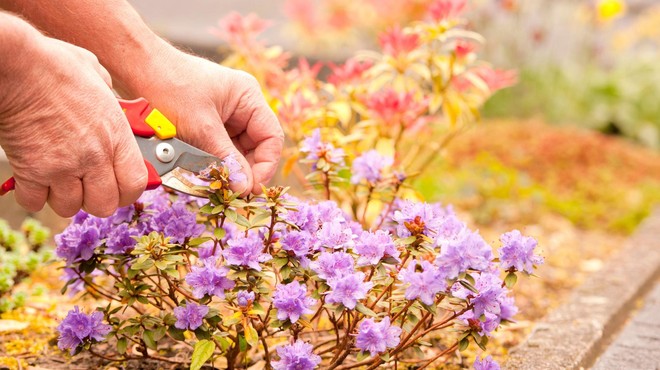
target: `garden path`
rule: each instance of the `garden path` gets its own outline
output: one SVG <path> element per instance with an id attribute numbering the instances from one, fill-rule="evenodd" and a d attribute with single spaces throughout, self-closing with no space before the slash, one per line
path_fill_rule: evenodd
<path id="1" fill-rule="evenodd" d="M 660 280 L 658 280 L 654 289 L 647 297 L 642 308 L 634 315 L 615 339 L 605 350 L 592 369 L 597 370 L 631 369 L 660 369 Z"/>

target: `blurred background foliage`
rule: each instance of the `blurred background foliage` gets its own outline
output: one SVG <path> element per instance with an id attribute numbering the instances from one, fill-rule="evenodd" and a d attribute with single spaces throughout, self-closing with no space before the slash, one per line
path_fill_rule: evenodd
<path id="1" fill-rule="evenodd" d="M 660 3 L 650 0 L 473 0 L 468 3 L 469 27 L 485 36 L 487 41 L 478 47 L 480 57 L 500 67 L 518 69 L 519 84 L 495 94 L 486 104 L 483 113 L 485 123 L 453 141 L 443 158 L 436 162 L 437 170 L 418 180 L 421 194 L 427 199 L 452 203 L 472 214 L 476 223 L 485 225 L 510 222 L 529 223 L 548 211 L 561 215 L 580 227 L 629 234 L 660 200 L 660 62 Z M 416 17 L 429 1 L 392 2 L 332 0 L 317 1 L 315 7 L 301 0 L 287 0 L 285 11 L 292 21 L 288 27 L 307 41 L 307 52 L 323 49 L 326 54 L 352 48 L 373 46 L 376 32 Z"/>

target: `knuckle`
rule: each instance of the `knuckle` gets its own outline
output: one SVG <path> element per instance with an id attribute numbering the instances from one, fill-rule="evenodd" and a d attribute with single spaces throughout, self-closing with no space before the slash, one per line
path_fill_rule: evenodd
<path id="1" fill-rule="evenodd" d="M 243 71 L 237 71 L 237 75 L 239 83 L 249 89 L 260 89 L 260 85 L 257 79 L 251 74 L 247 72 Z"/>

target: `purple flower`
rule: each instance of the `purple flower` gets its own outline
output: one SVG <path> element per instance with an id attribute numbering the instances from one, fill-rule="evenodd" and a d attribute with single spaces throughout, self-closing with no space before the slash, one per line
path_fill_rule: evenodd
<path id="1" fill-rule="evenodd" d="M 325 247 L 333 249 L 345 249 L 353 247 L 354 243 L 355 235 L 353 234 L 351 229 L 346 227 L 346 223 L 338 220 L 336 220 L 329 222 L 324 222 L 322 227 L 317 233 L 316 249 L 321 249 L 321 247 Z"/>
<path id="2" fill-rule="evenodd" d="M 289 199 L 296 203 L 297 210 L 289 212 L 283 217 L 289 222 L 298 226 L 301 230 L 314 233 L 319 229 L 318 213 L 315 207 L 303 202 L 297 198 L 287 195 L 287 199 Z"/>
<path id="3" fill-rule="evenodd" d="M 106 253 L 111 254 L 125 254 L 131 251 L 137 243 L 133 236 L 138 236 L 137 230 L 130 228 L 127 224 L 123 223 L 114 227 L 109 233 L 106 242 Z"/>
<path id="4" fill-rule="evenodd" d="M 113 224 L 130 223 L 135 215 L 135 208 L 133 204 L 123 207 L 118 208 L 115 212 L 111 217 Z"/>
<path id="5" fill-rule="evenodd" d="M 239 235 L 234 239 L 227 240 L 227 248 L 221 252 L 227 264 L 235 266 L 245 266 L 261 272 L 260 262 L 265 262 L 272 258 L 269 254 L 262 253 L 264 246 L 263 242 L 259 236 L 254 233 L 250 233 L 247 238 Z"/>
<path id="6" fill-rule="evenodd" d="M 370 150 L 365 152 L 354 160 L 351 168 L 352 172 L 351 183 L 357 184 L 364 180 L 371 184 L 375 184 L 382 179 L 382 173 L 383 169 L 392 165 L 393 161 L 392 157 L 383 156 L 375 150 Z"/>
<path id="7" fill-rule="evenodd" d="M 89 216 L 81 224 L 73 223 L 66 228 L 62 233 L 55 236 L 55 241 L 57 246 L 56 253 L 58 257 L 66 259 L 67 264 L 71 264 L 83 260 L 89 260 L 93 255 L 96 248 L 102 244 L 102 240 L 105 236 L 99 228 L 92 221 L 93 216 Z"/>
<path id="8" fill-rule="evenodd" d="M 175 202 L 171 207 L 158 214 L 154 219 L 156 230 L 171 238 L 172 241 L 176 243 L 184 243 L 187 238 L 195 237 L 199 236 L 204 229 L 204 226 L 197 223 L 196 214 L 188 210 L 184 202 Z"/>
<path id="9" fill-rule="evenodd" d="M 338 221 L 339 222 L 345 222 L 349 217 L 338 207 L 337 203 L 333 201 L 327 200 L 328 201 L 323 201 L 316 204 L 316 211 L 318 215 L 318 219 L 321 224 L 328 222 Z"/>
<path id="10" fill-rule="evenodd" d="M 475 293 L 469 290 L 457 282 L 452 288 L 453 296 L 464 299 L 469 299 L 474 306 L 472 310 L 476 318 L 485 313 L 490 313 L 499 316 L 501 312 L 501 306 L 504 299 L 506 298 L 507 290 L 502 287 L 502 280 L 495 273 L 481 273 L 476 276 L 474 286 L 480 293 Z"/>
<path id="11" fill-rule="evenodd" d="M 487 356 L 486 358 L 482 359 L 478 357 L 476 358 L 474 363 L 473 366 L 474 370 L 500 370 L 500 367 L 498 363 L 493 360 L 491 356 Z"/>
<path id="12" fill-rule="evenodd" d="M 236 158 L 235 154 L 232 153 L 224 158 L 222 161 L 222 165 L 226 167 L 229 172 L 229 181 L 233 183 L 243 183 L 247 181 L 247 177 L 242 170 L 242 166 Z"/>
<path id="13" fill-rule="evenodd" d="M 250 303 L 254 301 L 255 297 L 255 293 L 250 291 L 242 290 L 237 293 L 237 297 L 236 300 L 239 307 L 243 307 L 243 308 L 247 307 Z"/>
<path id="14" fill-rule="evenodd" d="M 111 325 L 103 324 L 103 315 L 100 311 L 95 311 L 90 315 L 80 312 L 79 307 L 75 306 L 73 310 L 70 310 L 65 318 L 57 328 L 60 334 L 58 341 L 58 347 L 62 350 L 69 349 L 71 354 L 74 354 L 77 348 L 86 341 L 103 341 L 107 335 L 112 329 Z"/>
<path id="15" fill-rule="evenodd" d="M 311 136 L 305 138 L 301 143 L 300 152 L 305 154 L 307 160 L 316 162 L 320 159 L 324 159 L 328 163 L 340 166 L 344 166 L 344 161 L 345 153 L 343 149 L 339 148 L 335 148 L 332 144 L 323 142 L 321 139 L 320 128 L 313 131 Z M 316 171 L 318 163 L 314 163 L 312 167 Z"/>
<path id="16" fill-rule="evenodd" d="M 87 212 L 80 210 L 80 211 L 76 213 L 77 214 L 73 216 L 72 221 L 73 224 L 81 224 L 90 216 Z"/>
<path id="17" fill-rule="evenodd" d="M 464 228 L 456 237 L 442 242 L 441 247 L 441 253 L 436 257 L 435 264 L 448 278 L 452 279 L 469 269 L 480 271 L 486 271 L 491 265 L 491 261 L 493 257 L 491 248 L 477 232 Z"/>
<path id="18" fill-rule="evenodd" d="M 393 257 L 398 260 L 399 254 L 389 233 L 378 229 L 376 232 L 363 231 L 359 236 L 355 243 L 354 250 L 359 256 L 357 262 L 357 266 L 377 265 L 380 261 L 380 260 L 387 256 Z"/>
<path id="19" fill-rule="evenodd" d="M 427 236 L 431 237 L 450 236 L 457 233 L 464 228 L 464 224 L 456 217 L 451 207 L 443 207 L 439 204 L 431 204 L 406 200 L 397 200 L 394 205 L 395 210 L 391 218 L 395 225 L 396 233 L 401 239 L 412 235 L 411 228 L 420 229 L 421 233 Z"/>
<path id="20" fill-rule="evenodd" d="M 460 320 L 472 330 L 476 331 L 479 335 L 484 336 L 491 336 L 493 331 L 494 331 L 499 327 L 501 319 L 496 315 L 487 312 L 479 316 L 475 316 L 474 311 L 468 311 L 458 317 L 459 321 Z"/>
<path id="21" fill-rule="evenodd" d="M 421 261 L 422 272 L 417 272 L 418 261 L 412 261 L 406 268 L 401 270 L 399 274 L 399 278 L 403 284 L 409 284 L 405 292 L 405 298 L 409 300 L 419 299 L 425 304 L 430 305 L 434 303 L 436 295 L 446 289 L 447 285 L 445 277 L 428 261 Z"/>
<path id="22" fill-rule="evenodd" d="M 537 241 L 531 237 L 527 237 L 522 235 L 519 230 L 514 230 L 509 232 L 505 233 L 500 236 L 500 240 L 503 246 L 498 251 L 500 258 L 502 268 L 506 270 L 511 269 L 518 271 L 523 271 L 530 274 L 533 273 L 534 266 L 541 265 L 544 261 L 542 257 L 533 253 L 537 245 Z"/>
<path id="23" fill-rule="evenodd" d="M 352 273 L 354 270 L 354 262 L 353 258 L 350 254 L 343 252 L 322 252 L 318 257 L 316 261 L 311 263 L 310 268 L 317 273 L 320 278 L 326 280 Z"/>
<path id="24" fill-rule="evenodd" d="M 307 296 L 307 290 L 305 285 L 295 281 L 288 284 L 281 284 L 277 286 L 273 298 L 273 307 L 277 309 L 277 318 L 282 321 L 288 319 L 294 324 L 302 315 L 313 313 L 312 306 L 316 304 L 317 300 Z"/>
<path id="25" fill-rule="evenodd" d="M 158 213 L 164 211 L 170 207 L 168 195 L 161 187 L 156 188 L 156 189 L 143 192 L 136 202 L 142 204 L 143 211 L 154 212 Z"/>
<path id="26" fill-rule="evenodd" d="M 304 268 L 309 262 L 307 257 L 311 252 L 311 247 L 313 246 L 312 235 L 305 231 L 292 231 L 285 234 L 279 239 L 283 250 L 288 251 L 301 261 Z"/>
<path id="27" fill-rule="evenodd" d="M 211 296 L 214 295 L 224 299 L 224 291 L 231 289 L 235 286 L 235 282 L 227 278 L 227 274 L 230 270 L 224 266 L 216 267 L 216 260 L 213 256 L 203 261 L 204 265 L 203 267 L 197 266 L 193 266 L 191 272 L 186 275 L 185 280 L 193 289 L 193 296 L 198 299 L 203 297 L 207 294 Z"/>
<path id="28" fill-rule="evenodd" d="M 331 290 L 326 297 L 326 302 L 331 303 L 340 303 L 349 309 L 354 309 L 356 306 L 358 301 L 365 298 L 368 292 L 373 286 L 373 282 L 364 282 L 365 274 L 361 272 L 355 272 L 357 273 L 348 274 L 330 279 L 327 283 L 330 286 Z"/>
<path id="29" fill-rule="evenodd" d="M 174 315 L 177 320 L 174 324 L 176 328 L 183 330 L 194 330 L 202 325 L 204 316 L 208 314 L 209 310 L 209 307 L 205 305 L 199 305 L 193 302 L 188 302 L 185 307 L 178 307 L 174 308 Z"/>
<path id="30" fill-rule="evenodd" d="M 277 353 L 281 360 L 272 362 L 274 370 L 313 370 L 321 361 L 321 357 L 313 353 L 313 346 L 301 340 L 297 340 L 295 343 L 283 346 L 277 348 Z"/>
<path id="31" fill-rule="evenodd" d="M 369 352 L 372 357 L 384 352 L 389 348 L 395 348 L 399 343 L 402 330 L 399 326 L 391 326 L 389 316 L 386 316 L 380 323 L 376 323 L 372 318 L 366 319 L 360 323 L 356 340 L 356 347 L 364 351 Z"/>

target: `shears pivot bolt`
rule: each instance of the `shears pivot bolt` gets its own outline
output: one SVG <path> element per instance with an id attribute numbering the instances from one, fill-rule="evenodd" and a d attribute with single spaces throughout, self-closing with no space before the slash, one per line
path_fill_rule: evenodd
<path id="1" fill-rule="evenodd" d="M 164 163 L 168 163 L 172 161 L 175 157 L 175 151 L 172 145 L 168 143 L 159 143 L 156 147 L 156 156 L 158 160 Z"/>

